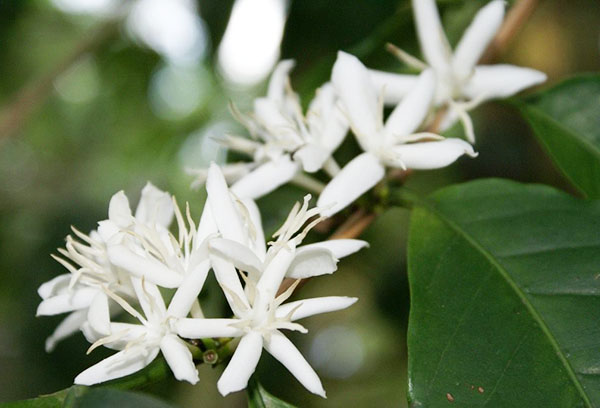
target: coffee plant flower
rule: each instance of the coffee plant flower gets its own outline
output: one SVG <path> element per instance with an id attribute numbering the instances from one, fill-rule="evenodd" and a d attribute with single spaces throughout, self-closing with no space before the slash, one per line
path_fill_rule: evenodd
<path id="1" fill-rule="evenodd" d="M 458 43 L 453 52 L 443 29 L 435 0 L 412 0 L 418 38 L 425 62 L 418 59 L 397 48 L 393 48 L 396 55 L 411 68 L 420 70 L 432 68 L 436 76 L 435 107 L 448 107 L 448 113 L 441 124 L 440 129 L 445 130 L 459 119 L 463 124 L 467 138 L 472 143 L 476 142 L 471 117 L 466 113 L 489 99 L 505 98 L 515 94 L 522 90 L 546 81 L 546 74 L 536 70 L 507 64 L 479 65 L 478 62 L 502 25 L 505 9 L 505 0 L 493 0 L 480 9 Z M 387 102 L 396 103 L 404 98 L 415 79 L 405 75 L 384 73 L 372 70 L 371 75 L 377 86 L 385 88 Z"/>
<path id="2" fill-rule="evenodd" d="M 332 179 L 319 197 L 318 205 L 329 208 L 325 213 L 330 215 L 344 208 L 384 178 L 386 166 L 404 169 L 434 169 L 447 166 L 463 155 L 477 156 L 470 144 L 460 139 L 453 138 L 445 139 L 439 135 L 424 131 L 418 132 L 429 112 L 435 89 L 435 77 L 430 70 L 423 71 L 413 88 L 395 108 L 384 123 L 382 96 L 385 89 L 378 90 L 373 83 L 367 69 L 356 57 L 340 52 L 333 68 L 332 81 L 340 97 L 342 106 L 351 123 L 352 130 L 364 152 L 353 159 Z"/>
<path id="3" fill-rule="evenodd" d="M 250 135 L 250 139 L 231 135 L 225 136 L 222 142 L 231 149 L 252 157 L 252 163 L 235 163 L 224 168 L 224 173 L 230 175 L 229 179 L 233 181 L 232 190 L 238 196 L 244 198 L 258 198 L 272 191 L 281 185 L 291 181 L 306 183 L 309 178 L 301 172 L 314 173 L 322 169 L 333 175 L 339 168 L 332 155 L 344 139 L 348 129 L 348 122 L 337 105 L 338 99 L 332 85 L 328 82 L 318 89 L 305 114 L 302 109 L 299 96 L 292 90 L 288 76 L 295 63 L 291 60 L 284 60 L 277 65 L 270 79 L 267 95 L 254 100 L 254 111 L 249 114 L 244 114 L 231 107 L 239 122 L 245 126 Z M 201 170 L 190 170 L 198 175 L 196 185 L 202 182 L 206 172 Z"/>
<path id="4" fill-rule="evenodd" d="M 253 99 L 248 111 L 237 109 L 239 93 L 229 103 L 230 116 L 246 130 L 240 134 L 218 134 L 218 142 L 235 156 L 218 164 L 204 156 L 198 168 L 188 169 L 193 189 L 203 188 L 182 207 L 174 196 L 147 182 L 134 209 L 123 190 L 109 199 L 108 216 L 87 234 L 74 227 L 53 258 L 67 271 L 40 285 L 37 316 L 66 315 L 46 340 L 46 352 L 65 346 L 61 341 L 81 331 L 93 358 L 102 347 L 113 353 L 77 370 L 73 387 L 16 404 L 20 407 L 55 406 L 88 406 L 85 398 L 126 389 L 147 387 L 168 377 L 194 385 L 203 377 L 201 364 L 217 369 L 218 381 L 211 385 L 222 397 L 247 389 L 249 407 L 291 406 L 263 390 L 257 379 L 274 371 L 258 368 L 267 353 L 302 385 L 300 398 L 330 397 L 339 392 L 327 384 L 327 371 L 340 362 L 303 347 L 301 338 L 311 338 L 305 318 L 365 306 L 372 283 L 394 286 L 407 281 L 410 303 L 406 333 L 382 333 L 370 318 L 360 329 L 376 362 L 390 355 L 388 347 L 407 355 L 407 395 L 412 406 L 600 407 L 598 331 L 600 243 L 599 75 L 589 74 L 522 98 L 518 93 L 547 81 L 539 70 L 491 61 L 499 59 L 498 49 L 535 8 L 532 0 L 515 0 L 505 19 L 506 1 L 488 0 L 459 24 L 449 18 L 445 29 L 435 0 L 411 0 L 393 18 L 413 16 L 416 34 L 406 38 L 406 47 L 421 47 L 422 60 L 388 43 L 387 48 L 410 70 L 400 74 L 365 67 L 378 62 L 374 48 L 382 51 L 387 25 L 364 41 L 307 68 L 306 61 L 284 59 L 275 66 L 266 86 L 266 95 Z M 447 186 L 424 197 L 422 193 L 461 177 L 460 164 L 494 162 L 511 175 L 510 138 L 503 139 L 501 148 L 474 148 L 475 132 L 469 112 L 488 100 L 508 98 L 515 115 L 522 115 L 565 178 L 554 185 L 573 184 L 566 193 L 552 187 L 493 178 Z M 111 17 L 109 35 L 125 21 L 142 18 L 149 26 L 135 36 L 175 62 L 198 62 L 206 50 L 197 41 L 201 24 L 193 2 L 178 1 L 179 25 L 164 15 L 158 31 L 176 30 L 180 55 L 168 54 L 170 41 L 155 36 L 151 19 L 170 10 L 165 1 L 137 0 Z M 394 264 L 397 273 L 408 274 L 384 280 L 372 258 L 352 266 L 358 271 L 337 270 L 365 252 L 370 242 L 377 255 L 407 263 L 406 269 Z M 324 345 L 362 362 L 362 348 L 354 353 L 339 336 L 328 337 L 328 328 L 315 335 L 314 350 Z M 399 235 L 386 235 L 406 226 L 379 216 L 397 208 L 410 226 Z M 489 127 L 502 136 L 504 116 L 492 117 Z M 374 365 L 369 374 L 387 382 L 384 369 Z M 186 162 L 197 152 L 186 144 L 180 151 Z M 319 294 L 303 293 L 303 287 L 323 283 Z M 348 271 L 360 277 L 353 286 L 343 282 Z M 445 33 L 463 33 L 454 47 Z M 460 121 L 464 136 L 448 129 Z M 427 170 L 426 182 L 413 174 Z M 177 174 L 184 187 L 189 181 L 184 174 Z M 15 121 L 28 115 L 18 110 Z"/>

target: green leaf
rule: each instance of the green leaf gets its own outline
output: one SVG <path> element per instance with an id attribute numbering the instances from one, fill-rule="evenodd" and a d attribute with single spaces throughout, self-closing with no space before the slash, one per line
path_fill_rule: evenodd
<path id="1" fill-rule="evenodd" d="M 130 389 L 148 386 L 162 380 L 168 375 L 169 371 L 166 361 L 162 357 L 158 357 L 146 367 L 139 371 L 128 376 L 110 381 L 103 384 L 103 387 L 119 389 Z M 83 386 L 73 385 L 73 386 L 57 392 L 35 398 L 3 404 L 0 404 L 1 408 L 42 408 L 71 407 L 74 401 L 89 390 L 93 390 L 93 388 Z"/>
<path id="2" fill-rule="evenodd" d="M 569 79 L 546 91 L 537 94 L 527 99 L 525 103 L 519 105 L 520 110 L 531 126 L 536 136 L 546 149 L 556 164 L 569 180 L 589 198 L 600 198 L 600 75 L 588 75 Z"/>
<path id="3" fill-rule="evenodd" d="M 549 187 L 492 179 L 472 182 L 443 189 L 426 200 L 418 200 L 411 221 L 408 251 L 411 304 L 408 333 L 409 399 L 413 407 L 446 407 L 452 402 L 459 406 L 522 407 L 600 407 L 600 202 L 579 200 Z"/>
<path id="4" fill-rule="evenodd" d="M 266 391 L 258 381 L 252 376 L 247 387 L 248 401 L 248 408 L 295 408 L 294 406 L 283 401 L 275 397 Z"/>
<path id="5" fill-rule="evenodd" d="M 72 401 L 70 405 L 65 404 L 65 408 L 103 408 L 107 407 L 130 408 L 137 408 L 141 407 L 148 408 L 172 408 L 173 406 L 156 398 L 136 392 L 124 391 L 107 388 L 95 388 L 86 392 L 81 396 Z"/>
<path id="6" fill-rule="evenodd" d="M 115 389 L 98 387 L 99 388 L 92 388 L 75 385 L 66 389 L 53 394 L 41 396 L 37 398 L 9 403 L 0 405 L 4 408 L 101 408 L 108 407 L 131 408 L 143 407 L 148 408 L 172 408 L 173 406 L 153 397 L 134 392 L 128 392 Z"/>

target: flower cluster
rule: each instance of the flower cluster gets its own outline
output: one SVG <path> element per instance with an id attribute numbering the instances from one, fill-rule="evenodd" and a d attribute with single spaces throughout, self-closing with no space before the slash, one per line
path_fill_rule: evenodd
<path id="1" fill-rule="evenodd" d="M 309 209 L 310 194 L 294 207 L 268 247 L 265 243 L 260 213 L 252 200 L 238 198 L 228 187 L 218 166 L 212 165 L 207 174 L 207 203 L 198 224 L 192 218 L 188 205 L 184 214 L 170 195 L 149 184 L 142 191 L 140 202 L 134 215 L 123 192 L 115 193 L 110 202 L 108 219 L 98 223 L 98 229 L 87 235 L 74 229 L 76 238 L 68 236 L 66 246 L 55 259 L 67 268 L 68 272 L 42 285 L 38 291 L 42 299 L 37 315 L 50 315 L 71 312 L 47 341 L 47 349 L 52 349 L 57 341 L 81 329 L 91 346 L 89 351 L 101 346 L 119 351 L 76 376 L 75 384 L 91 385 L 128 375 L 145 367 L 161 352 L 177 379 L 197 383 L 198 374 L 186 339 L 240 338 L 239 345 L 218 384 L 219 391 L 224 395 L 244 388 L 255 369 L 263 347 L 284 365 L 311 392 L 325 397 L 319 378 L 297 349 L 280 330 L 293 330 L 305 333 L 306 329 L 296 321 L 312 315 L 343 309 L 353 304 L 357 298 L 335 296 L 285 302 L 292 294 L 300 279 L 332 273 L 337 269 L 338 259 L 358 251 L 366 245 L 364 241 L 344 239 L 300 245 L 307 232 L 322 219 L 319 208 Z M 233 314 L 232 318 L 207 318 L 197 298 L 211 269 L 214 273 Z M 284 278 L 290 278 L 296 282 L 278 294 Z M 163 295 L 166 288 L 175 290 L 167 304 Z M 178 234 L 171 233 L 169 227 L 174 219 Z M 127 319 L 115 321 L 120 315 L 126 315 Z"/>
<path id="2" fill-rule="evenodd" d="M 475 141 L 473 125 L 467 112 L 490 99 L 506 97 L 545 81 L 546 75 L 536 70 L 508 65 L 476 65 L 503 22 L 505 4 L 504 0 L 493 0 L 480 10 L 458 44 L 453 55 L 443 30 L 434 0 L 412 0 L 417 30 L 425 62 L 393 46 L 393 53 L 411 67 L 422 71 L 421 75 L 403 75 L 367 69 L 356 57 L 340 51 L 331 73 L 331 80 L 320 87 L 304 115 L 297 95 L 290 86 L 289 75 L 294 63 L 289 60 L 280 62 L 271 76 L 266 97 L 255 99 L 252 113 L 242 114 L 234 109 L 235 116 L 248 130 L 250 138 L 227 135 L 222 142 L 229 148 L 250 156 L 252 161 L 235 163 L 225 166 L 224 170 L 237 196 L 256 199 L 291 181 L 319 193 L 318 205 L 326 209 L 326 215 L 333 215 L 349 205 L 383 179 L 388 168 L 425 170 L 446 167 L 464 155 L 477 157 L 472 145 Z M 364 152 L 340 168 L 333 155 L 345 137 L 350 128 Z M 463 123 L 467 140 L 441 137 L 438 133 L 450 127 L 457 119 Z M 194 185 L 204 183 L 206 171 L 201 168 L 190 171 L 197 176 Z M 321 170 L 329 180 L 326 186 L 309 175 Z M 386 104 L 394 107 L 384 122 L 384 108 Z"/>
<path id="3" fill-rule="evenodd" d="M 287 302 L 301 279 L 334 273 L 338 260 L 367 246 L 363 240 L 343 239 L 300 245 L 310 229 L 325 217 L 338 213 L 384 179 L 389 169 L 438 169 L 452 164 L 463 155 L 476 157 L 473 125 L 467 112 L 488 99 L 506 97 L 545 80 L 543 72 L 507 65 L 476 65 L 503 21 L 505 4 L 503 0 L 493 0 L 481 9 L 452 53 L 442 28 L 434 0 L 412 0 L 424 62 L 393 46 L 393 52 L 406 64 L 421 71 L 419 75 L 401 75 L 367 69 L 355 56 L 339 51 L 329 82 L 319 88 L 305 113 L 288 77 L 295 63 L 289 59 L 279 63 L 271 76 L 266 97 L 255 99 L 251 113 L 241 113 L 232 105 L 233 115 L 247 128 L 250 138 L 226 134 L 221 143 L 252 158 L 248 161 L 194 170 L 197 185 L 205 184 L 208 198 L 198 223 L 191 215 L 189 205 L 182 212 L 172 196 L 149 184 L 143 190 L 134 214 L 123 191 L 111 197 L 107 220 L 100 221 L 96 230 L 87 235 L 75 229 L 55 258 L 69 271 L 40 286 L 41 301 L 37 313 L 43 315 L 69 314 L 47 340 L 46 347 L 50 352 L 59 341 L 81 329 L 93 349 L 103 346 L 118 352 L 80 373 L 74 381 L 78 384 L 90 385 L 125 376 L 142 369 L 161 353 L 177 379 L 197 383 L 198 375 L 189 340 L 227 338 L 239 343 L 217 385 L 223 395 L 245 388 L 264 349 L 282 363 L 311 393 L 326 396 L 318 376 L 282 331 L 307 331 L 297 320 L 317 314 L 344 309 L 353 304 L 357 298 L 332 296 Z M 259 210 L 254 200 L 291 181 L 319 194 L 316 208 L 309 208 L 310 194 L 294 207 L 271 243 L 266 244 Z M 211 270 L 222 291 L 232 313 L 225 317 L 205 317 L 198 297 Z M 362 152 L 341 167 L 333 156 L 351 129 Z M 437 134 L 459 120 L 463 123 L 467 140 L 443 137 Z M 384 105 L 392 105 L 391 113 L 384 118 Z"/>

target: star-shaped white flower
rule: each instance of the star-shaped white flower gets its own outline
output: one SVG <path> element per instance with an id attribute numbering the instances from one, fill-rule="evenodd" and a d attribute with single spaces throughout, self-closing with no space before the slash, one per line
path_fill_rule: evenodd
<path id="1" fill-rule="evenodd" d="M 397 50 L 397 55 L 406 63 L 414 68 L 423 69 L 430 67 L 434 70 L 437 81 L 434 105 L 448 107 L 449 111 L 440 129 L 445 130 L 459 118 L 462 122 L 469 141 L 474 142 L 474 134 L 472 122 L 467 112 L 487 100 L 508 97 L 520 91 L 546 81 L 546 75 L 539 71 L 507 64 L 485 65 L 476 65 L 499 29 L 504 18 L 505 0 L 493 0 L 479 11 L 452 53 L 441 23 L 435 0 L 412 0 L 417 32 L 425 62 L 420 61 L 401 50 Z M 387 103 L 398 103 L 410 89 L 415 77 L 408 75 L 393 74 L 376 71 L 371 71 L 371 76 L 376 85 L 385 87 L 385 98 Z"/>
<path id="2" fill-rule="evenodd" d="M 111 263 L 123 269 L 132 275 L 165 288 L 176 288 L 183 284 L 186 278 L 199 267 L 204 268 L 203 262 L 208 258 L 205 241 L 216 230 L 210 214 L 203 215 L 198 226 L 191 217 L 188 205 L 184 216 L 176 203 L 174 197 L 168 197 L 171 211 L 175 216 L 178 232 L 176 237 L 166 228 L 159 224 L 142 223 L 132 216 L 124 194 L 114 205 L 114 212 L 120 221 L 118 234 L 113 235 L 107 245 L 107 252 Z"/>
<path id="3" fill-rule="evenodd" d="M 197 295 L 196 291 L 189 291 L 185 285 L 178 288 L 167 309 L 157 286 L 138 278 L 131 278 L 137 299 L 143 311 L 142 315 L 123 299 L 109 292 L 110 296 L 129 313 L 138 320 L 139 324 L 107 322 L 110 332 L 108 336 L 102 337 L 89 325 L 84 325 L 84 333 L 89 340 L 94 342 L 88 353 L 100 345 L 120 351 L 103 360 L 79 374 L 75 379 L 76 384 L 91 385 L 126 376 L 140 370 L 152 362 L 161 351 L 177 380 L 184 380 L 194 384 L 198 381 L 198 374 L 190 351 L 183 340 L 177 336 L 175 329 L 177 320 L 187 316 Z M 202 280 L 202 273 L 194 272 L 197 280 Z M 208 269 L 208 260 L 204 261 Z"/>
<path id="4" fill-rule="evenodd" d="M 276 234 L 277 240 L 267 251 L 260 213 L 254 202 L 249 199 L 240 200 L 230 191 L 218 166 L 213 164 L 209 170 L 207 185 L 208 197 L 205 212 L 210 211 L 218 229 L 220 237 L 211 239 L 209 243 L 211 263 L 218 282 L 225 289 L 225 293 L 231 307 L 235 307 L 235 299 L 245 299 L 244 291 L 236 268 L 247 273 L 245 296 L 252 296 L 248 289 L 256 284 L 275 257 L 282 242 L 288 242 L 291 238 L 305 223 L 309 218 L 318 216 L 321 210 L 316 208 L 308 210 L 310 195 L 306 196 L 303 205 L 297 203 L 290 213 L 286 222 Z M 299 246 L 307 230 L 295 237 L 294 258 L 285 272 L 285 277 L 300 279 L 332 273 L 337 269 L 338 259 L 348 256 L 367 246 L 365 241 L 353 239 L 338 239 Z M 312 225 L 321 219 L 317 218 L 309 225 Z"/>
<path id="5" fill-rule="evenodd" d="M 307 111 L 306 116 L 303 114 L 298 95 L 292 90 L 289 81 L 289 71 L 294 67 L 294 61 L 286 60 L 279 63 L 271 76 L 266 97 L 256 98 L 252 115 L 245 115 L 233 110 L 237 118 L 249 131 L 251 139 L 228 135 L 223 140 L 224 144 L 230 148 L 253 157 L 253 162 L 245 164 L 239 163 L 225 166 L 222 171 L 233 180 L 232 191 L 240 198 L 258 198 L 293 180 L 299 183 L 306 182 L 306 178 L 301 171 L 313 173 L 323 168 L 333 174 L 339 169 L 331 156 L 340 144 L 348 131 L 348 123 L 336 104 L 337 98 L 332 85 L 328 83 L 319 88 Z M 191 170 L 198 178 L 196 184 L 207 174 L 203 171 Z"/>
<path id="6" fill-rule="evenodd" d="M 297 247 L 308 230 L 318 219 L 302 229 L 306 222 L 318 213 L 318 209 L 308 210 L 308 199 L 295 207 L 282 227 L 277 233 L 277 239 L 265 254 L 266 258 L 263 262 L 251 251 L 234 241 L 225 239 L 212 241 L 210 245 L 225 259 L 245 273 L 246 291 L 233 291 L 223 284 L 235 317 L 231 319 L 179 319 L 176 324 L 177 333 L 185 338 L 224 337 L 241 337 L 240 343 L 217 385 L 223 396 L 247 387 L 248 380 L 254 371 L 264 348 L 277 359 L 311 392 L 326 397 L 318 376 L 297 349 L 279 330 L 284 329 L 306 332 L 304 328 L 294 321 L 313 315 L 343 309 L 353 304 L 358 299 L 347 297 L 326 297 L 281 304 L 293 294 L 296 284 L 277 297 L 277 293 L 285 276 L 309 277 L 320 273 L 319 258 L 307 252 L 305 260 L 301 255 L 299 265 L 311 258 L 314 269 L 305 264 L 303 268 L 293 264 L 299 260 Z M 315 246 L 311 249 L 319 250 L 324 247 Z"/>
<path id="7" fill-rule="evenodd" d="M 78 331 L 83 324 L 89 319 L 94 322 L 104 322 L 109 314 L 109 302 L 104 289 L 108 289 L 122 296 L 129 297 L 134 296 L 128 274 L 110 262 L 107 251 L 107 243 L 119 230 L 123 223 L 129 223 L 131 218 L 141 225 L 151 225 L 166 229 L 172 220 L 173 212 L 170 196 L 149 183 L 144 188 L 134 217 L 132 216 L 127 199 L 123 192 L 116 193 L 111 199 L 109 207 L 109 219 L 100 222 L 97 231 L 92 231 L 88 236 L 73 228 L 73 230 L 79 241 L 71 236 L 67 237 L 66 249 L 59 249 L 60 256 L 53 257 L 70 272 L 59 276 L 41 285 L 38 292 L 42 300 L 37 311 L 37 315 L 52 315 L 71 312 L 59 325 L 46 342 L 46 350 L 51 351 L 59 341 Z M 123 218 L 121 208 L 125 203 L 130 218 Z M 96 326 L 98 332 L 107 333 L 108 326 Z"/>
<path id="8" fill-rule="evenodd" d="M 429 112 L 435 89 L 435 76 L 431 70 L 426 70 L 421 74 L 411 90 L 395 108 L 383 125 L 383 112 L 382 93 L 386 89 L 379 89 L 372 83 L 370 74 L 361 62 L 355 57 L 340 51 L 332 72 L 332 81 L 340 97 L 342 106 L 350 121 L 352 130 L 365 153 L 361 154 L 353 159 L 333 178 L 320 195 L 317 205 L 322 208 L 327 208 L 323 215 L 332 215 L 348 205 L 379 182 L 384 176 L 386 166 L 399 168 L 424 169 L 434 169 L 447 166 L 464 154 L 474 157 L 477 155 L 470 144 L 460 139 L 452 138 L 445 139 L 438 135 L 430 133 L 415 133 L 422 124 Z M 434 141 L 419 141 L 432 138 Z"/>

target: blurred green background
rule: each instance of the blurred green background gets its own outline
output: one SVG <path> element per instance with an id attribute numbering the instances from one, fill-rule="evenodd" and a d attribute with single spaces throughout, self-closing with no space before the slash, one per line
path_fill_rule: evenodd
<path id="1" fill-rule="evenodd" d="M 183 169 L 206 166 L 211 160 L 224 161 L 227 153 L 210 138 L 239 128 L 227 111 L 228 100 L 247 111 L 253 98 L 264 93 L 264 78 L 281 48 L 281 57 L 298 61 L 291 81 L 308 102 L 317 85 L 327 80 L 337 49 L 357 53 L 369 67 L 399 71 L 402 66 L 382 48 L 386 40 L 419 54 L 408 1 L 389 0 L 290 0 L 239 0 L 234 9 L 234 0 L 181 0 L 184 24 L 158 7 L 159 0 L 148 0 L 152 11 L 137 10 L 138 21 L 114 10 L 123 4 L 115 0 L 9 0 L 0 2 L 0 182 L 0 402 L 29 397 L 70 386 L 75 375 L 107 354 L 99 350 L 86 357 L 87 344 L 80 334 L 65 341 L 51 354 L 44 353 L 44 341 L 62 317 L 36 318 L 37 286 L 64 271 L 49 255 L 62 245 L 71 225 L 85 231 L 93 229 L 97 221 L 106 218 L 108 199 L 123 188 L 135 204 L 147 179 L 178 196 L 179 203 L 188 199 L 196 216 L 200 215 L 204 194 L 189 188 L 192 179 Z M 341 262 L 337 274 L 310 282 L 302 289 L 303 296 L 332 295 L 358 296 L 360 301 L 348 310 L 307 320 L 308 335 L 291 336 L 322 378 L 329 397 L 326 401 L 307 393 L 283 367 L 268 357 L 259 364 L 259 378 L 270 392 L 300 406 L 400 406 L 406 402 L 405 334 L 408 311 L 408 293 L 405 270 L 405 246 L 408 217 L 406 210 L 391 210 L 382 215 L 362 236 L 371 243 L 370 249 Z M 535 12 L 499 60 L 546 71 L 552 83 L 573 74 L 600 69 L 600 2 L 587 0 L 541 0 Z M 544 182 L 572 191 L 544 154 L 525 124 L 507 104 L 489 103 L 474 111 L 479 157 L 474 160 L 463 159 L 447 170 L 416 173 L 408 185 L 424 193 L 448 184 L 481 177 L 504 177 L 529 182 Z M 194 387 L 170 380 L 151 391 L 181 406 L 217 407 L 245 406 L 243 392 L 222 399 L 216 392 L 216 381 L 222 369 L 200 368 L 201 382 Z M 287 186 L 260 200 L 267 232 L 272 232 L 303 192 Z M 444 23 L 451 41 L 455 42 L 483 1 L 445 1 L 441 3 Z M 195 39 L 192 45 L 178 37 L 165 41 L 169 28 L 153 33 L 164 18 L 174 24 L 177 35 Z M 222 299 L 209 294 L 206 300 L 209 310 L 223 310 Z M 231 33 L 229 54 L 217 52 L 226 29 Z M 339 155 L 357 148 L 348 140 Z"/>

